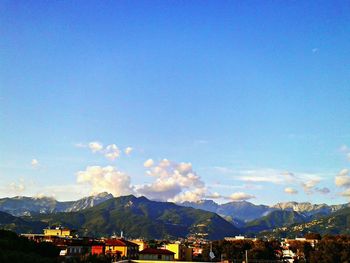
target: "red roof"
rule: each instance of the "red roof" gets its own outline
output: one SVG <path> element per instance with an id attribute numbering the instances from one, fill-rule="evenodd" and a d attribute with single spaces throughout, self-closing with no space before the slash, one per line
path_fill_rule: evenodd
<path id="1" fill-rule="evenodd" d="M 122 239 L 109 239 L 105 241 L 105 244 L 108 246 L 126 246 L 128 247 L 133 246 L 138 246 L 138 245 L 129 241 Z"/>
<path id="2" fill-rule="evenodd" d="M 147 248 L 139 252 L 139 254 L 152 254 L 161 255 L 159 254 L 164 255 L 174 255 L 175 253 L 166 249 L 159 249 L 151 248 Z"/>

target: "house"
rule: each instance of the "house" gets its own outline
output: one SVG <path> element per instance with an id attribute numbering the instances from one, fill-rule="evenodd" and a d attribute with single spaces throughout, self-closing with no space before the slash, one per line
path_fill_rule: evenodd
<path id="1" fill-rule="evenodd" d="M 133 259 L 137 258 L 138 254 L 138 245 L 132 242 L 128 241 L 124 239 L 107 239 L 105 242 L 105 253 L 117 256 L 117 258 L 126 258 Z"/>
<path id="2" fill-rule="evenodd" d="M 148 243 L 141 239 L 135 239 L 133 240 L 129 240 L 132 242 L 138 245 L 139 247 L 139 251 L 145 250 L 144 249 L 149 247 Z"/>
<path id="3" fill-rule="evenodd" d="M 232 237 L 224 237 L 224 240 L 227 241 L 231 242 L 241 240 L 243 240 L 248 241 L 246 240 L 252 241 L 254 242 L 258 240 L 255 236 L 255 238 L 251 238 L 239 235 L 238 236 Z"/>
<path id="4" fill-rule="evenodd" d="M 73 235 L 75 231 L 68 228 L 60 227 L 60 226 L 58 227 L 51 227 L 44 229 L 44 235 L 47 236 L 56 236 L 65 237 L 69 237 L 73 236 Z"/>
<path id="5" fill-rule="evenodd" d="M 174 258 L 175 260 L 188 261 L 192 261 L 192 248 L 189 248 L 179 242 L 175 242 L 177 243 L 173 243 L 167 244 L 164 246 L 164 248 L 170 251 L 176 253 L 174 254 Z"/>
<path id="6" fill-rule="evenodd" d="M 103 242 L 93 241 L 90 243 L 91 249 L 91 254 L 94 255 L 100 255 L 105 253 L 105 244 Z"/>
<path id="7" fill-rule="evenodd" d="M 163 261 L 173 261 L 175 253 L 166 249 L 159 249 L 151 248 L 147 248 L 139 252 L 139 259 L 142 260 Z"/>
<path id="8" fill-rule="evenodd" d="M 64 240 L 66 245 L 66 256 L 69 257 L 80 257 L 89 254 L 89 247 L 85 239 L 77 238 L 75 239 L 68 239 Z"/>

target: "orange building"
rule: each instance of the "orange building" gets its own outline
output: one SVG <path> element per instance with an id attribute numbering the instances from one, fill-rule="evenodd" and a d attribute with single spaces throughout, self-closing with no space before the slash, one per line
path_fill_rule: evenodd
<path id="1" fill-rule="evenodd" d="M 105 252 L 105 247 L 104 243 L 100 242 L 92 242 L 91 245 L 91 254 L 93 255 L 97 255 L 104 254 Z"/>
<path id="2" fill-rule="evenodd" d="M 132 242 L 122 239 L 109 239 L 105 241 L 105 253 L 107 254 L 116 255 L 119 257 L 124 258 L 128 258 L 133 259 L 137 258 L 138 252 L 138 245 Z"/>

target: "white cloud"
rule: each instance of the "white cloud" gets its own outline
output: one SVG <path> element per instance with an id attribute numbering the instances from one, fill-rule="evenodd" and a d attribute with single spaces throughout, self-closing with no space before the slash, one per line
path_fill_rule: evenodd
<path id="1" fill-rule="evenodd" d="M 202 199 L 205 195 L 205 191 L 207 191 L 203 188 L 198 188 L 191 191 L 186 191 L 177 195 L 173 198 L 169 199 L 169 201 L 179 203 L 187 201 L 194 202 L 195 202 Z"/>
<path id="2" fill-rule="evenodd" d="M 204 197 L 206 190 L 204 182 L 202 182 L 200 178 L 193 170 L 191 163 L 180 163 L 172 162 L 166 159 L 164 159 L 155 166 L 153 160 L 149 159 L 143 164 L 148 169 L 147 174 L 156 178 L 152 183 L 137 187 L 137 192 L 152 199 L 167 201 L 174 201 L 179 202 L 183 201 L 187 198 L 191 200 L 199 200 Z"/>
<path id="3" fill-rule="evenodd" d="M 319 178 L 315 178 L 310 180 L 309 180 L 303 183 L 302 184 L 302 185 L 304 189 L 305 193 L 310 194 L 312 193 L 312 189 L 320 182 L 320 179 Z"/>
<path id="4" fill-rule="evenodd" d="M 118 147 L 114 144 L 112 144 L 107 146 L 104 152 L 105 157 L 108 159 L 113 161 L 114 160 L 120 156 L 120 151 Z"/>
<path id="5" fill-rule="evenodd" d="M 340 194 L 341 195 L 345 197 L 349 197 L 350 199 L 350 177 L 349 173 L 350 173 L 349 169 L 342 169 L 335 177 L 335 183 L 337 187 L 340 187 L 345 188 L 345 191 Z"/>
<path id="6" fill-rule="evenodd" d="M 127 195 L 133 193 L 133 188 L 131 185 L 129 176 L 122 172 L 117 170 L 115 167 L 109 166 L 104 167 L 98 166 L 88 166 L 85 171 L 79 171 L 77 174 L 77 182 L 81 184 L 86 184 L 90 186 L 93 194 L 96 194 L 102 192 L 107 192 L 111 193 L 115 196 Z"/>
<path id="7" fill-rule="evenodd" d="M 26 188 L 23 181 L 18 182 L 20 183 L 16 183 L 14 182 L 9 184 L 11 192 L 14 192 L 16 194 L 22 194 L 26 189 Z"/>
<path id="8" fill-rule="evenodd" d="M 343 192 L 341 194 L 342 196 L 350 198 L 350 188 L 348 189 L 347 189 Z"/>
<path id="9" fill-rule="evenodd" d="M 260 170 L 248 170 L 240 171 L 241 176 L 239 176 L 239 179 L 246 182 L 253 182 L 251 183 L 260 182 L 267 182 L 277 184 L 283 184 L 287 182 L 291 182 L 296 180 L 295 176 L 293 173 L 284 171 L 280 171 L 272 169 L 262 169 Z"/>
<path id="10" fill-rule="evenodd" d="M 316 190 L 316 186 L 320 181 L 320 179 L 316 178 L 314 179 L 312 179 L 305 182 L 302 182 L 301 185 L 303 188 L 304 192 L 308 195 L 312 194 L 315 192 L 312 190 Z"/>
<path id="11" fill-rule="evenodd" d="M 339 173 L 335 178 L 335 182 L 336 186 L 341 187 L 350 187 L 350 181 L 349 170 L 347 169 L 342 169 Z"/>
<path id="12" fill-rule="evenodd" d="M 232 194 L 227 198 L 234 201 L 243 201 L 248 200 L 256 197 L 253 195 L 248 194 L 243 192 L 237 192 Z"/>
<path id="13" fill-rule="evenodd" d="M 130 155 L 133 150 L 133 148 L 132 147 L 129 147 L 125 148 L 124 152 L 126 155 Z"/>
<path id="14" fill-rule="evenodd" d="M 338 176 L 348 176 L 349 174 L 349 169 L 342 169 L 338 174 Z"/>
<path id="15" fill-rule="evenodd" d="M 315 190 L 316 191 L 319 193 L 323 194 L 327 194 L 330 193 L 330 189 L 326 187 L 320 188 L 316 187 Z"/>
<path id="16" fill-rule="evenodd" d="M 36 186 L 36 194 L 33 196 L 39 198 L 45 197 L 49 197 L 54 198 L 61 201 L 67 201 L 76 200 L 84 196 L 84 197 L 90 195 L 91 193 L 87 187 L 83 184 L 70 184 L 60 185 L 54 184 L 56 185 L 48 186 Z"/>
<path id="17" fill-rule="evenodd" d="M 290 194 L 296 194 L 299 192 L 295 189 L 290 187 L 286 187 L 284 190 L 285 193 Z"/>
<path id="18" fill-rule="evenodd" d="M 34 169 L 35 168 L 39 166 L 39 161 L 36 159 L 32 159 L 31 161 L 31 165 Z"/>
<path id="19" fill-rule="evenodd" d="M 255 170 L 243 170 L 235 172 L 238 176 L 234 176 L 240 180 L 248 183 L 251 185 L 258 183 L 270 183 L 278 185 L 301 185 L 307 194 L 312 194 L 314 189 L 319 182 L 322 181 L 322 177 L 318 174 L 304 173 L 294 173 L 287 171 L 282 171 L 274 169 L 259 169 Z M 221 168 L 216 170 L 220 171 L 220 169 L 222 173 L 228 173 L 234 174 L 234 172 L 220 167 Z"/>
<path id="20" fill-rule="evenodd" d="M 205 198 L 212 199 L 217 199 L 222 198 L 222 194 L 221 196 L 218 192 L 214 192 L 214 193 L 206 195 Z"/>
<path id="21" fill-rule="evenodd" d="M 90 142 L 88 145 L 88 146 L 93 153 L 99 152 L 103 149 L 103 145 L 99 142 L 95 141 L 94 142 Z"/>
<path id="22" fill-rule="evenodd" d="M 143 165 L 145 166 L 143 167 L 149 168 L 154 165 L 154 161 L 151 159 L 149 159 L 145 161 Z"/>
<path id="23" fill-rule="evenodd" d="M 118 158 L 119 158 L 122 152 L 116 144 L 112 144 L 108 145 L 104 148 L 103 144 L 102 143 L 97 141 L 92 141 L 94 142 L 91 142 L 87 145 L 81 143 L 75 144 L 76 147 L 83 148 L 87 148 L 87 147 L 94 153 L 98 153 L 102 154 L 108 159 L 112 161 L 113 161 Z M 129 146 L 124 149 L 125 156 L 126 155 L 130 155 L 133 150 L 133 148 Z"/>

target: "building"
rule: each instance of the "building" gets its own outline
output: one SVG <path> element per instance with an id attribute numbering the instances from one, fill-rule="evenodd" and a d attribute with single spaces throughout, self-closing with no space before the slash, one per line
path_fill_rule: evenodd
<path id="1" fill-rule="evenodd" d="M 51 227 L 44 229 L 44 235 L 47 236 L 53 236 L 68 237 L 72 237 L 75 231 L 68 228 L 60 227 Z"/>
<path id="2" fill-rule="evenodd" d="M 91 248 L 87 239 L 77 238 L 68 239 L 64 239 L 62 238 L 60 243 L 62 242 L 66 247 L 66 257 L 74 257 L 78 258 L 82 256 L 87 255 L 91 252 L 90 251 Z M 63 246 L 64 245 L 60 245 L 61 249 Z"/>
<path id="3" fill-rule="evenodd" d="M 132 242 L 122 239 L 107 239 L 105 242 L 105 253 L 107 254 L 116 255 L 117 257 L 133 259 L 137 258 L 139 249 L 138 250 L 138 245 Z"/>
<path id="4" fill-rule="evenodd" d="M 173 261 L 175 253 L 166 249 L 159 249 L 151 248 L 147 248 L 139 252 L 139 259 L 141 260 L 160 261 Z"/>
<path id="5" fill-rule="evenodd" d="M 137 244 L 139 247 L 139 251 L 145 250 L 144 249 L 149 247 L 148 243 L 141 239 L 136 239 L 134 240 L 130 240 L 131 242 Z"/>
<path id="6" fill-rule="evenodd" d="M 94 255 L 101 255 L 105 254 L 105 244 L 103 242 L 93 241 L 90 243 L 91 247 L 91 254 Z"/>
<path id="7" fill-rule="evenodd" d="M 249 238 L 244 236 L 238 235 L 240 236 L 230 237 L 224 237 L 224 240 L 227 241 L 232 241 L 230 242 L 234 241 L 243 240 L 248 241 L 246 240 L 252 241 L 254 242 L 258 240 L 257 238 Z"/>
<path id="8" fill-rule="evenodd" d="M 192 248 L 189 248 L 179 242 L 175 242 L 177 243 L 173 243 L 165 245 L 164 248 L 170 251 L 176 253 L 174 254 L 174 258 L 175 260 L 186 261 L 192 261 Z"/>

